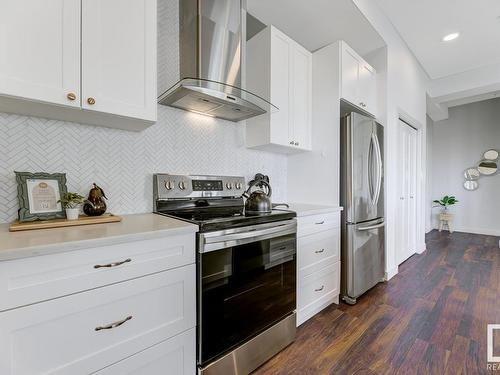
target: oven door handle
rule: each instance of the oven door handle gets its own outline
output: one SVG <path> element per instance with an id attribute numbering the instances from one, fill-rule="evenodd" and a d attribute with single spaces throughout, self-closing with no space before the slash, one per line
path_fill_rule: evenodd
<path id="1" fill-rule="evenodd" d="M 229 234 L 225 234 L 218 236 L 207 236 L 203 234 L 201 235 L 200 252 L 204 253 L 216 250 L 230 247 L 258 241 L 290 234 L 296 233 L 297 224 L 295 220 L 293 220 L 289 223 L 280 225 L 269 228 L 253 230 Z"/>

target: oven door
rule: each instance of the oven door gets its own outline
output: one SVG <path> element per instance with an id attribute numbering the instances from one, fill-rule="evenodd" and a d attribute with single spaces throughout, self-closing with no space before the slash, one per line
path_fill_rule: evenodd
<path id="1" fill-rule="evenodd" d="M 245 227 L 199 234 L 198 275 L 198 332 L 199 336 L 198 365 L 204 366 L 213 360 L 227 353 L 249 339 L 263 331 L 293 312 L 296 307 L 296 219 Z"/>

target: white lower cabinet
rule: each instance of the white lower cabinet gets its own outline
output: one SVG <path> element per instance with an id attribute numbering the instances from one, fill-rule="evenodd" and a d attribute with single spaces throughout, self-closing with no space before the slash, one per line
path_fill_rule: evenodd
<path id="1" fill-rule="evenodd" d="M 298 217 L 297 278 L 297 325 L 301 324 L 332 303 L 339 303 L 340 285 L 340 213 L 328 213 L 324 214 Z"/>
<path id="2" fill-rule="evenodd" d="M 9 276 L 3 283 L 6 290 L 15 278 L 8 265 L 19 272 L 18 286 L 29 289 L 18 298 L 15 290 L 5 294 L 10 309 L 0 312 L 0 375 L 41 375 L 133 374 L 150 375 L 163 374 L 182 375 L 195 373 L 196 283 L 194 234 L 184 235 L 114 245 L 107 247 L 77 250 L 66 253 L 21 259 L 0 263 Z M 133 260 L 117 265 L 94 268 L 95 264 L 114 262 L 124 257 Z M 40 278 L 35 273 L 38 261 Z M 63 288 L 65 282 L 71 287 Z M 38 290 L 42 297 L 37 297 Z M 45 292 L 43 286 L 50 291 Z"/>
<path id="3" fill-rule="evenodd" d="M 161 375 L 165 374 L 180 375 L 192 375 L 196 374 L 196 334 L 195 327 L 189 330 L 134 355 L 102 370 L 97 372 L 96 375 Z"/>
<path id="4" fill-rule="evenodd" d="M 195 262 L 195 238 L 193 234 L 170 235 L 168 239 L 162 238 L 116 244 L 36 257 L 0 262 L 0 311 L 47 300 L 147 275 L 152 273 L 170 269 Z"/>

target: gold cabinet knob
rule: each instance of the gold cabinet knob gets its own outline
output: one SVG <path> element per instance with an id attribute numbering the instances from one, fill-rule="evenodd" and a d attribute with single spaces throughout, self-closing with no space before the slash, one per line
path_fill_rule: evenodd
<path id="1" fill-rule="evenodd" d="M 95 99 L 91 97 L 90 96 L 87 100 L 87 103 L 90 105 L 94 105 L 95 103 Z"/>
<path id="2" fill-rule="evenodd" d="M 71 101 L 77 100 L 76 99 L 76 94 L 74 93 L 68 93 L 67 95 L 67 99 Z"/>

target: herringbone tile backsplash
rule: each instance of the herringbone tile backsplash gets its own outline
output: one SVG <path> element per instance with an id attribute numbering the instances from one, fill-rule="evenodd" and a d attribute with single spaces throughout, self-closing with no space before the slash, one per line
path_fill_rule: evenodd
<path id="1" fill-rule="evenodd" d="M 216 174 L 243 175 L 249 180 L 257 171 L 270 175 L 273 188 L 274 202 L 286 199 L 286 178 L 287 162 L 285 156 L 246 149 L 244 145 L 244 125 L 197 115 L 159 105 L 159 121 L 151 127 L 139 133 L 30 117 L 0 113 L 0 222 L 9 222 L 17 217 L 18 202 L 14 171 L 47 172 L 66 172 L 69 190 L 87 194 L 93 181 L 100 185 L 108 195 L 109 211 L 120 214 L 148 212 L 152 211 L 152 174 L 156 172 L 166 172 L 188 174 Z"/>
<path id="2" fill-rule="evenodd" d="M 152 212 L 152 173 L 159 172 L 190 174 L 208 174 L 243 175 L 249 180 L 257 171 L 270 175 L 273 191 L 273 201 L 277 202 L 286 200 L 286 184 L 287 160 L 285 156 L 246 149 L 244 125 L 202 116 L 158 105 L 158 123 L 139 133 L 30 117 L 0 113 L 0 222 L 9 222 L 17 217 L 18 203 L 14 171 L 47 172 L 66 172 L 69 190 L 87 194 L 93 182 L 99 184 L 107 193 L 109 211 L 118 214 Z M 158 88 L 160 92 L 177 80 L 179 74 L 178 31 L 178 0 L 160 0 L 158 4 Z"/>

